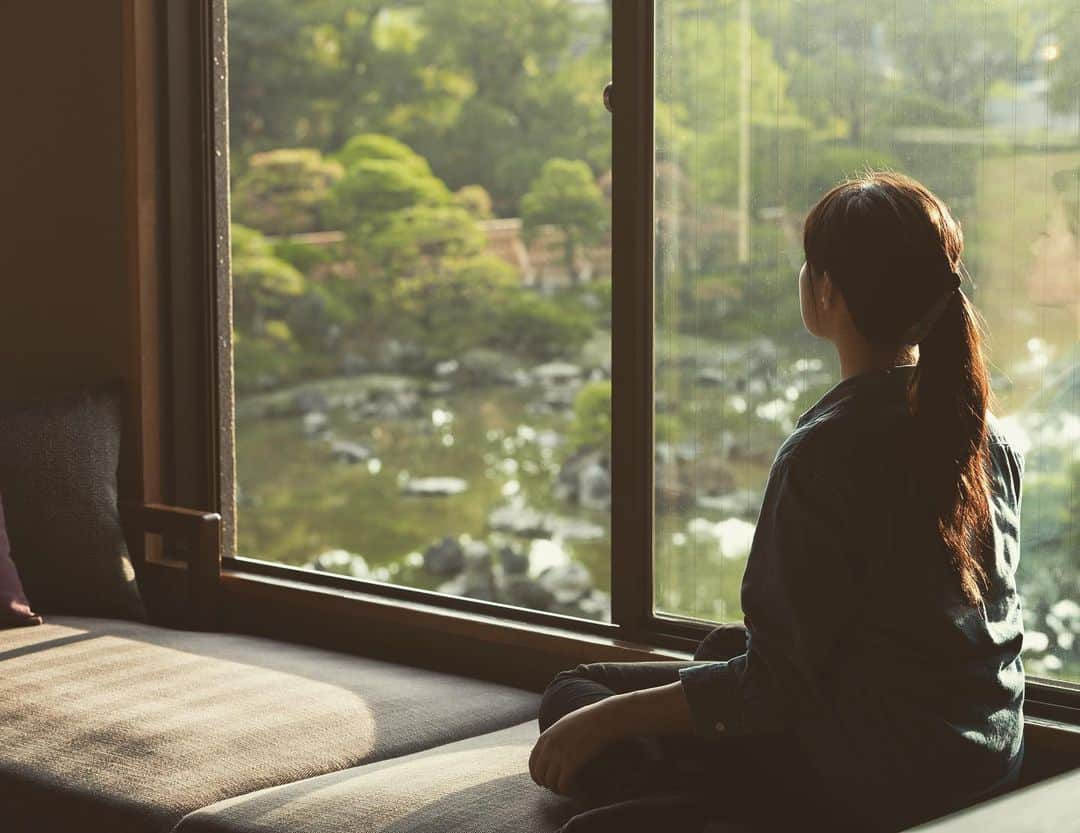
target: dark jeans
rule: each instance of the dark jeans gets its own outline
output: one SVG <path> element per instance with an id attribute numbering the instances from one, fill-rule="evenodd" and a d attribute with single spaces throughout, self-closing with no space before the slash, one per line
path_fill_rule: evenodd
<path id="1" fill-rule="evenodd" d="M 794 737 L 784 733 L 710 739 L 695 735 L 633 736 L 611 745 L 581 769 L 575 783 L 577 796 L 594 804 L 611 804 L 654 796 L 665 814 L 679 809 L 685 819 L 722 818 L 726 820 L 820 822 L 833 815 L 815 774 Z M 678 682 L 678 669 L 705 660 L 728 659 L 745 651 L 745 630 L 739 625 L 724 625 L 711 632 L 696 649 L 693 661 L 621 662 L 582 664 L 556 675 L 543 694 L 538 719 L 541 732 L 572 711 L 616 694 Z"/>

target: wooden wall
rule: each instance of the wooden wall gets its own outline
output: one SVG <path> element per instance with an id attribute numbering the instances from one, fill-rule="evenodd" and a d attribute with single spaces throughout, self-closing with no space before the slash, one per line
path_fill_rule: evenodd
<path id="1" fill-rule="evenodd" d="M 0 32 L 0 76 L 2 83 L 0 146 L 3 176 L 0 185 L 0 392 L 5 397 L 128 375 L 132 342 L 125 228 L 123 37 L 121 0 L 74 2 L 67 0 L 36 0 L 6 4 Z"/>

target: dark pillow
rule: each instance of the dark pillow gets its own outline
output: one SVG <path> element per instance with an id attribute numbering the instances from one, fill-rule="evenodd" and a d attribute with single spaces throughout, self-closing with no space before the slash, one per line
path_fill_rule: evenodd
<path id="1" fill-rule="evenodd" d="M 33 612 L 27 599 L 17 570 L 10 557 L 10 547 L 5 527 L 2 496 L 0 496 L 0 629 L 21 626 L 42 624 L 42 619 Z"/>
<path id="2" fill-rule="evenodd" d="M 117 489 L 121 423 L 118 386 L 111 387 L 39 401 L 0 404 L 0 492 L 4 497 L 11 554 L 26 592 L 38 612 L 136 619 L 146 618 L 119 519 Z"/>

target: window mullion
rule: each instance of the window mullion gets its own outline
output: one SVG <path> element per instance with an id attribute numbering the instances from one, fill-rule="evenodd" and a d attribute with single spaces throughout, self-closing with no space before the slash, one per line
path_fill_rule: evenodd
<path id="1" fill-rule="evenodd" d="M 653 236 L 653 0 L 626 0 L 613 4 L 613 234 L 612 257 L 613 293 L 612 358 L 612 619 L 630 636 L 648 630 L 653 604 Z"/>

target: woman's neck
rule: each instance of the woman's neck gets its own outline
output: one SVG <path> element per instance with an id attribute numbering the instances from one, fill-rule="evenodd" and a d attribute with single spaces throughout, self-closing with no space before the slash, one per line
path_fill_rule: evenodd
<path id="1" fill-rule="evenodd" d="M 908 345 L 897 348 L 882 348 L 873 346 L 861 338 L 854 338 L 834 341 L 840 362 L 841 379 L 845 380 L 863 373 L 904 365 L 916 364 L 918 360 L 918 347 Z"/>

